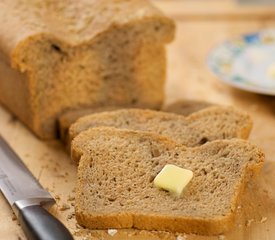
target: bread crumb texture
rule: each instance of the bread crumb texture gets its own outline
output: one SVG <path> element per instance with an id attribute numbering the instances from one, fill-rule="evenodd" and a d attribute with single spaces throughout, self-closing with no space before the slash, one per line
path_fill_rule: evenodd
<path id="1" fill-rule="evenodd" d="M 165 137 L 148 132 L 134 131 L 104 127 L 99 127 L 82 132 L 73 140 L 72 147 L 82 157 L 79 164 L 76 197 L 76 218 L 79 224 L 92 229 L 125 228 L 133 228 L 151 230 L 161 230 L 175 232 L 195 233 L 205 235 L 215 235 L 222 234 L 230 229 L 234 223 L 234 219 L 238 204 L 239 197 L 247 181 L 260 170 L 264 160 L 264 155 L 260 149 L 246 141 L 238 139 L 213 141 L 198 147 L 188 148 Z M 169 192 L 155 188 L 153 184 L 153 179 L 166 164 L 173 164 L 193 171 L 194 176 L 185 192 L 181 198 L 171 196 Z"/>

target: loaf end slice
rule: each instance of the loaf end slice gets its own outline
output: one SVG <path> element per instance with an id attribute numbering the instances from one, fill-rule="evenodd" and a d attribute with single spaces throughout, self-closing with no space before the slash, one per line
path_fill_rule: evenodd
<path id="1" fill-rule="evenodd" d="M 78 170 L 78 177 L 76 191 L 76 218 L 79 224 L 92 229 L 121 228 L 131 228 L 191 233 L 206 235 L 214 235 L 223 233 L 230 230 L 234 226 L 234 222 L 237 204 L 246 182 L 260 170 L 264 160 L 264 156 L 260 149 L 246 141 L 238 139 L 213 141 L 199 147 L 188 148 L 162 136 L 146 132 L 101 127 L 87 130 L 76 137 L 72 142 L 72 158 L 81 158 Z M 153 179 L 166 164 L 172 164 L 194 171 L 194 176 L 181 198 L 177 198 L 165 191 L 154 187 Z"/>

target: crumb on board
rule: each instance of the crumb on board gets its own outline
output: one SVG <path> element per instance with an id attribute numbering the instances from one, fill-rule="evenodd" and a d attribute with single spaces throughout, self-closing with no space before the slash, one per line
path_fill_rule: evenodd
<path id="1" fill-rule="evenodd" d="M 248 219 L 245 224 L 246 227 L 250 227 L 251 223 L 255 221 L 254 219 Z"/>
<path id="2" fill-rule="evenodd" d="M 110 236 L 114 236 L 117 232 L 119 230 L 115 229 L 108 229 L 107 231 Z"/>
<path id="3" fill-rule="evenodd" d="M 135 231 L 133 231 L 128 232 L 127 236 L 128 234 L 128 237 L 132 237 L 137 235 L 137 231 L 133 230 Z"/>
<path id="4" fill-rule="evenodd" d="M 181 236 L 183 235 L 178 235 L 176 238 L 176 240 L 186 240 L 186 235 Z"/>
<path id="5" fill-rule="evenodd" d="M 67 200 L 70 201 L 74 201 L 75 199 L 75 197 L 70 195 L 69 195 Z"/>
<path id="6" fill-rule="evenodd" d="M 60 195 L 57 194 L 53 197 L 57 200 L 60 200 Z"/>
<path id="7" fill-rule="evenodd" d="M 59 209 L 60 211 L 64 211 L 70 209 L 70 205 L 69 205 L 65 203 L 63 204 L 62 205 Z"/>
<path id="8" fill-rule="evenodd" d="M 77 223 L 75 225 L 77 229 L 82 229 L 83 227 Z"/>
<path id="9" fill-rule="evenodd" d="M 260 221 L 261 223 L 265 223 L 267 221 L 267 217 L 262 217 Z"/>
<path id="10" fill-rule="evenodd" d="M 65 175 L 61 173 L 60 173 L 56 175 L 56 177 L 61 178 L 65 178 Z"/>
<path id="11" fill-rule="evenodd" d="M 218 238 L 220 240 L 225 240 L 225 236 L 223 235 L 219 235 Z"/>
<path id="12" fill-rule="evenodd" d="M 74 213 L 70 213 L 67 217 L 67 221 L 68 220 L 72 219 L 75 215 Z"/>

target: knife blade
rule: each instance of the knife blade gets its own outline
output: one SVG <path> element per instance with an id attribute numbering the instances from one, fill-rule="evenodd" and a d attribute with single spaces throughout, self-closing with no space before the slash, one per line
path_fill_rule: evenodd
<path id="1" fill-rule="evenodd" d="M 35 178 L 21 160 L 4 139 L 0 135 L 0 187 L 1 191 L 12 208 L 18 219 L 27 238 L 31 240 L 74 240 L 70 233 L 63 224 L 46 210 L 43 206 L 49 205 L 53 205 L 55 201 L 48 191 L 45 190 Z"/>

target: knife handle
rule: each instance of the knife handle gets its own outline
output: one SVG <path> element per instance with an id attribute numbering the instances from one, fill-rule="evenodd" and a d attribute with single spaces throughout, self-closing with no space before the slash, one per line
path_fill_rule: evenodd
<path id="1" fill-rule="evenodd" d="M 73 240 L 72 236 L 68 230 L 63 224 L 47 211 L 39 205 L 32 205 L 23 208 L 19 210 L 18 218 L 21 225 L 25 234 L 29 240 Z"/>

